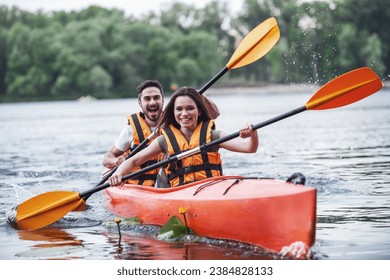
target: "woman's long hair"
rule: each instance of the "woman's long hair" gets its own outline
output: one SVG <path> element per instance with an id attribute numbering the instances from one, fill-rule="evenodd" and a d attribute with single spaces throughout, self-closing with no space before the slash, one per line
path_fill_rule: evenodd
<path id="1" fill-rule="evenodd" d="M 176 121 L 174 113 L 174 108 L 176 99 L 181 96 L 187 96 L 194 100 L 198 109 L 200 114 L 196 123 L 200 123 L 202 121 L 206 121 L 211 119 L 210 114 L 204 104 L 200 93 L 196 90 L 190 87 L 183 87 L 176 90 L 171 97 L 162 114 L 161 119 L 157 126 L 158 129 L 167 127 L 172 123 L 176 128 L 180 129 L 180 125 Z"/>

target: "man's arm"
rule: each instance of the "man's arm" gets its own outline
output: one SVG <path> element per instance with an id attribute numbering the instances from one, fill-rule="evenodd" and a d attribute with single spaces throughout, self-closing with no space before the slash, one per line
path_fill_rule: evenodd
<path id="1" fill-rule="evenodd" d="M 108 168 L 111 169 L 115 167 L 120 165 L 121 163 L 125 161 L 125 159 L 124 152 L 113 146 L 108 150 L 104 156 L 103 161 L 103 165 Z"/>
<path id="2" fill-rule="evenodd" d="M 132 132 L 130 126 L 126 126 L 126 127 L 122 129 L 116 140 L 114 145 L 108 150 L 104 156 L 103 161 L 103 165 L 108 168 L 111 169 L 115 167 L 120 165 L 124 160 L 125 162 L 125 155 L 124 157 L 125 151 L 126 151 L 130 148 L 131 144 L 132 136 Z"/>

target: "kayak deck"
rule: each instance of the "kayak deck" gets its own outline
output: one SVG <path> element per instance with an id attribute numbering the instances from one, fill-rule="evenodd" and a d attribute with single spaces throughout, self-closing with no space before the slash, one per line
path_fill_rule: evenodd
<path id="1" fill-rule="evenodd" d="M 105 190 L 107 208 L 116 215 L 127 218 L 138 217 L 144 224 L 163 225 L 173 216 L 179 217 L 184 224 L 183 216 L 179 212 L 179 207 L 185 207 L 187 224 L 197 235 L 220 239 L 228 239 L 256 245 L 279 253 L 283 247 L 288 246 L 295 242 L 302 242 L 310 248 L 315 242 L 316 214 L 316 189 L 300 185 L 296 185 L 279 180 L 271 179 L 246 178 L 239 176 L 221 176 L 206 179 L 175 188 L 162 189 L 129 184 L 118 187 L 111 187 Z"/>

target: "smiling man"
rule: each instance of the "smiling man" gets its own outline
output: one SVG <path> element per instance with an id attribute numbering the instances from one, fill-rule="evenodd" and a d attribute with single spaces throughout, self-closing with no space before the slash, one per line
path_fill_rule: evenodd
<path id="1" fill-rule="evenodd" d="M 159 82 L 155 80 L 146 80 L 137 87 L 138 102 L 141 108 L 140 112 L 128 116 L 128 125 L 122 129 L 113 146 L 105 153 L 103 160 L 103 165 L 110 169 L 120 165 L 123 161 L 124 162 L 127 155 L 141 143 L 153 132 L 155 127 L 159 121 L 162 112 L 164 100 L 163 88 Z M 134 180 L 131 180 L 129 183 L 144 185 L 153 186 L 155 182 L 158 170 L 153 170 L 141 175 Z M 154 163 L 160 158 L 156 157 L 143 164 L 140 168 Z"/>

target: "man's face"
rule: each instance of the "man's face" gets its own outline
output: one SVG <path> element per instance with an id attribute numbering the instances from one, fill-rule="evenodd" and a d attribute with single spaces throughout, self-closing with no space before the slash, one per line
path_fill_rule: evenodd
<path id="1" fill-rule="evenodd" d="M 141 93 L 141 95 L 138 101 L 141 108 L 146 118 L 153 122 L 157 122 L 159 119 L 161 115 L 163 107 L 163 98 L 161 93 L 159 89 L 155 87 L 146 87 Z"/>

